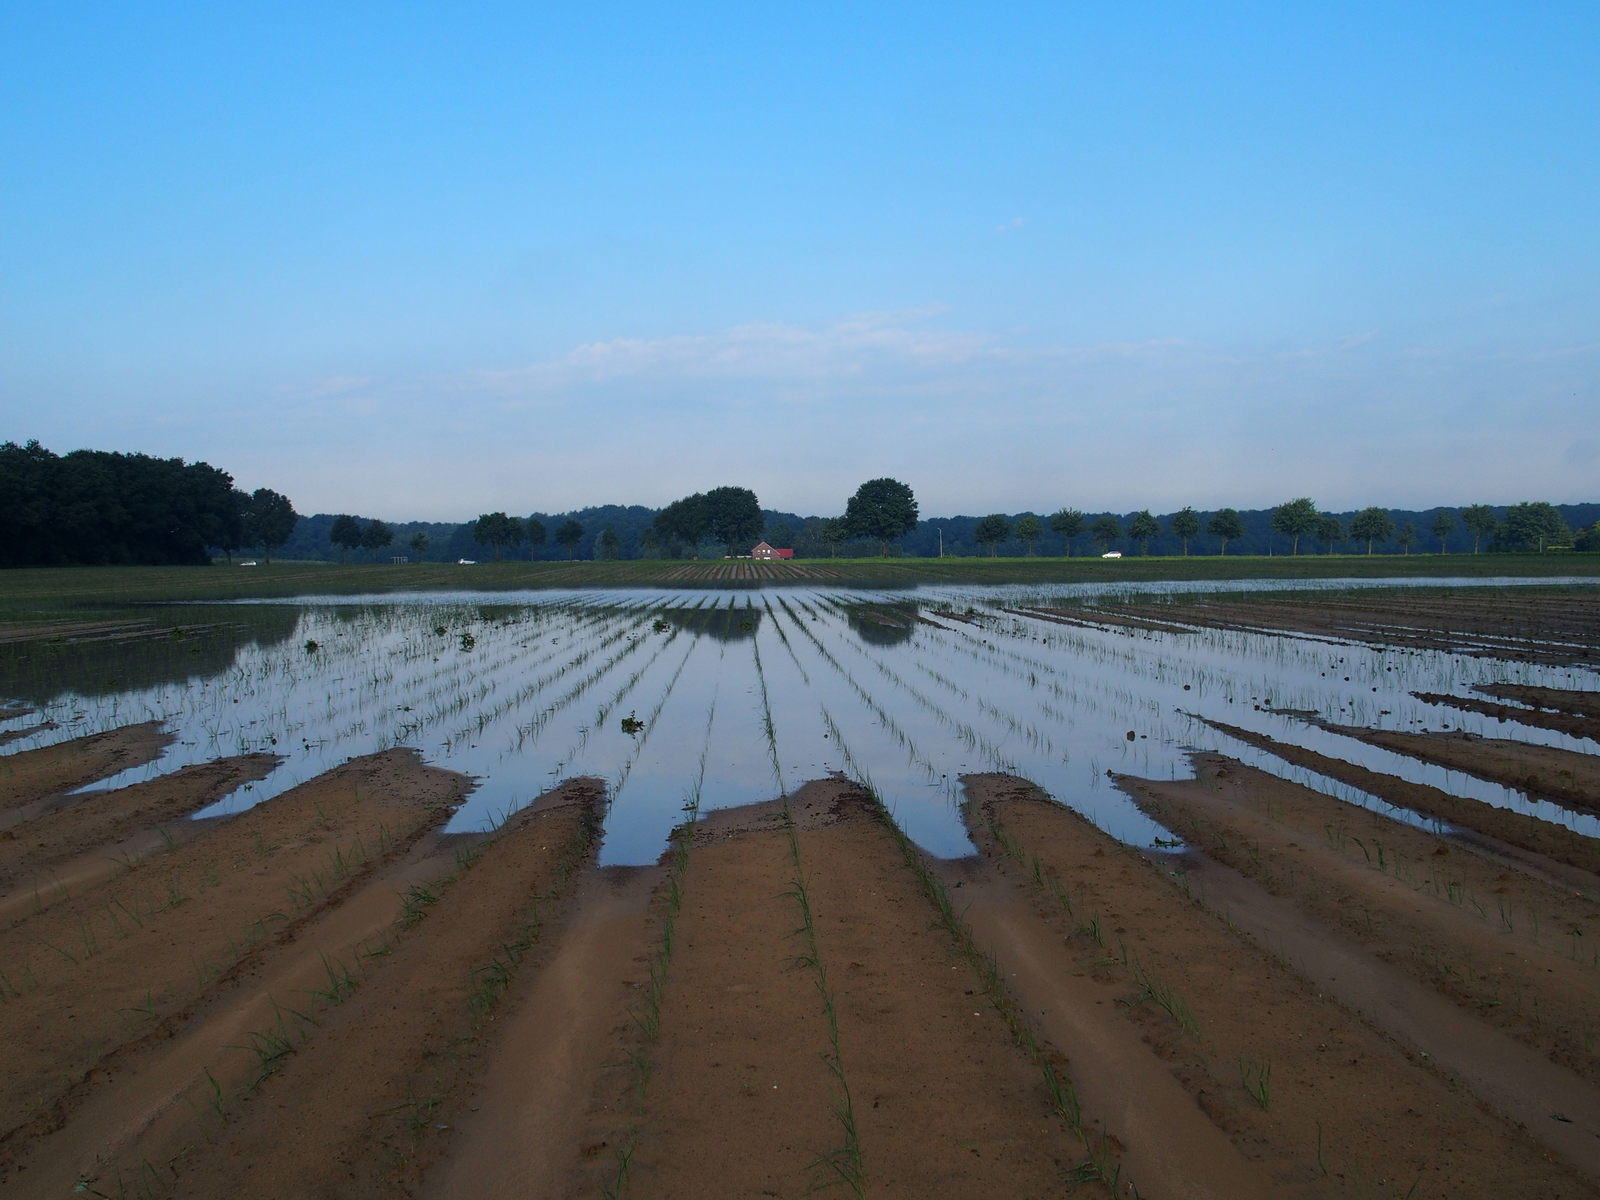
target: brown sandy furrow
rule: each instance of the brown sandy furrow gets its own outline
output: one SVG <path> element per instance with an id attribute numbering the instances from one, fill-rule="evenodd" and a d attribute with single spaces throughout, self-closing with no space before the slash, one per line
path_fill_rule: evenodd
<path id="1" fill-rule="evenodd" d="M 648 951 L 647 912 L 663 874 L 658 868 L 610 868 L 585 873 L 578 883 L 571 914 L 551 941 L 545 962 L 518 985 L 496 1017 L 500 1040 L 473 1086 L 440 1115 L 451 1128 L 447 1153 L 428 1173 L 420 1195 L 447 1200 L 513 1195 L 534 1200 L 575 1195 L 574 1180 L 615 1176 L 614 1146 L 606 1139 L 624 1110 L 596 1106 L 597 1094 L 613 1101 L 617 1090 L 603 1086 L 624 1072 L 624 1047 Z M 636 1113 L 632 1095 L 625 1102 L 628 1117 Z"/>
<path id="2" fill-rule="evenodd" d="M 129 768 L 156 760 L 175 736 L 163 730 L 161 722 L 147 722 L 71 739 L 49 746 L 0 756 L 0 811 L 5 811 L 91 783 Z"/>
<path id="3" fill-rule="evenodd" d="M 1496 719 L 1500 723 L 1513 722 L 1524 726 L 1542 728 L 1580 738 L 1600 741 L 1600 719 L 1558 711 L 1552 712 L 1534 708 L 1523 708 L 1487 700 L 1441 693 L 1413 692 L 1414 697 L 1427 703 L 1475 713 Z M 1494 691 L 1480 687 L 1480 691 Z"/>
<path id="4" fill-rule="evenodd" d="M 1102 605 L 1087 609 L 1047 610 L 1068 622 L 1181 632 L 1186 624 L 1249 632 L 1289 631 L 1303 635 L 1559 665 L 1590 665 L 1594 658 L 1593 631 L 1600 622 L 1600 594 L 1594 590 L 1523 588 L 1512 591 L 1484 588 L 1465 590 L 1432 589 L 1374 590 L 1334 595 L 1321 592 L 1302 598 L 1280 595 L 1239 600 L 1213 598 L 1156 603 Z"/>
<path id="5" fill-rule="evenodd" d="M 1600 723 L 1600 692 L 1588 690 L 1576 690 L 1512 684 L 1478 686 L 1475 690 L 1484 694 L 1529 705 L 1538 710 L 1546 710 L 1565 715 L 1584 717 Z"/>
<path id="6" fill-rule="evenodd" d="M 1442 993 L 1490 1026 L 1504 1030 L 1593 1083 L 1600 1083 L 1600 1056 L 1595 1045 L 1600 1019 L 1600 906 L 1442 841 L 1434 835 L 1219 757 L 1196 756 L 1197 780 L 1165 782 L 1124 777 L 1118 781 L 1144 811 L 1192 841 L 1197 850 L 1245 875 L 1369 950 L 1373 955 Z"/>
<path id="7" fill-rule="evenodd" d="M 485 1056 L 504 988 L 539 943 L 544 921 L 552 920 L 593 845 L 605 789 L 597 779 L 570 780 L 523 810 L 454 879 L 340 1004 L 319 1010 L 303 1044 L 281 1059 L 277 1071 L 243 1103 L 226 1103 L 227 1125 L 209 1120 L 210 1149 L 174 1165 L 162 1181 L 172 1196 L 352 1197 L 401 1195 L 416 1186 L 423 1170 L 439 1149 L 438 1115 Z"/>
<path id="8" fill-rule="evenodd" d="M 213 827 L 204 835 L 169 852 L 135 863 L 122 877 L 86 891 L 0 932 L 0 960 L 9 1000 L 0 1010 L 0 1128 L 8 1155 L 18 1137 L 54 1129 L 81 1097 L 91 1070 L 119 1048 L 166 1038 L 202 998 L 232 984 L 262 946 L 284 941 L 321 910 L 343 900 L 377 866 L 399 854 L 456 804 L 469 786 L 461 776 L 424 766 L 413 751 L 393 750 L 353 761 Z"/>
<path id="9" fill-rule="evenodd" d="M 1568 877 L 1574 888 L 1593 891 L 1600 869 L 1600 842 L 1553 822 L 1522 814 L 1379 772 L 1225 723 L 1208 720 L 1206 723 L 1240 741 L 1268 751 L 1287 762 L 1313 770 L 1413 812 L 1483 833 L 1497 841 L 1584 871 L 1586 878 Z"/>
<path id="10" fill-rule="evenodd" d="M 37 725 L 20 729 L 4 731 L 0 731 L 0 746 L 7 745 L 11 742 L 24 739 L 42 731 L 51 731 L 60 727 L 54 722 L 47 721 Z M 19 713 L 11 713 L 0 711 L 0 720 L 9 719 L 22 715 L 33 710 L 24 710 Z"/>
<path id="11" fill-rule="evenodd" d="M 1600 814 L 1600 756 L 1584 754 L 1507 739 L 1490 739 L 1462 733 L 1411 733 L 1342 725 L 1318 719 L 1314 723 L 1330 731 L 1508 787 L 1524 790 L 1532 796 Z"/>
<path id="12" fill-rule="evenodd" d="M 18 1200 L 47 1200 L 67 1194 L 82 1181 L 99 1181 L 96 1188 L 116 1196 L 119 1186 L 144 1173 L 141 1163 L 161 1164 L 187 1156 L 221 1124 L 213 1103 L 233 1105 L 257 1083 L 261 1068 L 251 1042 L 264 1031 L 276 1031 L 280 1013 L 288 1013 L 287 1027 L 297 1036 L 307 1031 L 294 1012 L 316 1021 L 331 1002 L 332 980 L 361 979 L 389 946 L 413 888 L 427 888 L 452 871 L 460 847 L 476 839 L 428 833 L 406 855 L 375 873 L 347 901 L 320 913 L 300 929 L 296 938 L 268 948 L 227 988 L 203 1002 L 162 1041 L 143 1043 L 115 1056 L 96 1071 L 92 1085 L 63 1126 L 18 1146 L 18 1170 L 7 1180 L 7 1195 Z M 148 1190 L 155 1182 L 144 1177 L 139 1184 Z"/>
<path id="13" fill-rule="evenodd" d="M 631 1195 L 672 1198 L 718 1195 L 796 1197 L 836 1180 L 820 1160 L 843 1143 L 842 1129 L 830 1110 L 830 1072 L 821 1057 L 830 1044 L 813 975 L 795 960 L 806 948 L 795 932 L 801 916 L 786 888 L 794 873 L 780 803 L 720 812 L 697 824 L 669 979 L 660 1009 L 662 1039 L 654 1057 L 628 1189 Z M 831 781 L 803 788 L 790 799 L 803 818 L 833 820 L 841 788 Z M 614 1157 L 608 1154 L 577 1178 L 591 1195 L 617 1170 Z"/>
<path id="14" fill-rule="evenodd" d="M 1084 1146 L 1053 1110 L 1039 1069 L 1015 1043 L 1005 1021 L 988 1002 L 967 958 L 943 930 L 932 926 L 937 914 L 864 794 L 858 792 L 839 822 L 800 834 L 819 948 L 836 994 L 843 1063 L 851 1092 L 870 1194 L 876 1196 L 991 1196 L 999 1189 L 1011 1197 L 1060 1195 L 1085 1156 Z"/>
<path id="15" fill-rule="evenodd" d="M 1122 991 L 1104 1006 L 1123 1013 L 1201 1107 L 1242 1152 L 1272 1171 L 1283 1194 L 1398 1195 L 1555 1197 L 1596 1196 L 1595 1186 L 1516 1127 L 1484 1110 L 1474 1097 L 1400 1048 L 1275 956 L 1175 889 L 1163 870 L 1022 781 L 997 775 L 967 778 L 973 832 L 985 855 L 1014 878 L 1031 879 L 1022 866 L 1037 861 L 1042 880 L 1055 879 L 1071 899 L 1071 917 L 1048 889 L 1035 888 L 1040 914 L 1077 958 L 1076 971 Z M 1242 1080 L 1241 1066 L 1271 1066 L 1267 1108 L 1253 1099 Z M 996 820 L 1023 861 L 1015 863 L 987 826 Z M 1198 1037 L 1155 1001 L 1159 996 L 1199 1027 Z"/>
<path id="16" fill-rule="evenodd" d="M 272 755 L 249 754 L 191 766 L 153 780 L 105 792 L 90 793 L 70 805 L 45 813 L 0 834 L 0 891 L 15 889 L 25 875 L 42 872 L 94 851 L 109 857 L 112 846 L 138 832 L 179 820 L 247 784 L 264 778 L 282 760 Z"/>

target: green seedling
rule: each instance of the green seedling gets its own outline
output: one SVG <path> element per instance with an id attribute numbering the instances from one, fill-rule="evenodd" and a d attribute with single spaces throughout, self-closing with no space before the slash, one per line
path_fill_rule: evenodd
<path id="1" fill-rule="evenodd" d="M 1269 1062 L 1256 1063 L 1253 1059 L 1248 1061 L 1241 1055 L 1238 1064 L 1242 1086 L 1262 1110 L 1270 1109 L 1271 1099 L 1271 1066 Z"/>

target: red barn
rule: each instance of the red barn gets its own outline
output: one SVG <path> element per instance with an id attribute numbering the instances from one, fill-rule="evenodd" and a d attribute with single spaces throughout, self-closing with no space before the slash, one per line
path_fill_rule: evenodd
<path id="1" fill-rule="evenodd" d="M 790 559 L 794 554 L 793 549 L 781 549 L 775 548 L 763 540 L 752 549 L 751 554 L 752 559 L 765 560 Z"/>

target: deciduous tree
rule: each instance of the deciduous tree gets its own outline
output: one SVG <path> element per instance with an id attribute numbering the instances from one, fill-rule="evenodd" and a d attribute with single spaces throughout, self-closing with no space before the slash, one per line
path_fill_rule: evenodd
<path id="1" fill-rule="evenodd" d="M 268 488 L 258 488 L 252 493 L 245 521 L 246 534 L 251 544 L 262 545 L 266 561 L 270 564 L 271 552 L 288 541 L 299 519 L 288 497 Z"/>
<path id="2" fill-rule="evenodd" d="M 1242 518 L 1237 511 L 1231 508 L 1224 508 L 1213 514 L 1207 525 L 1207 533 L 1219 537 L 1221 544 L 1220 554 L 1225 555 L 1228 541 L 1244 538 L 1246 531 Z"/>
<path id="3" fill-rule="evenodd" d="M 1043 522 L 1035 515 L 1030 513 L 1024 515 L 1017 521 L 1014 531 L 1015 537 L 1025 545 L 1027 554 L 1032 557 L 1033 551 L 1033 545 L 1044 532 Z"/>
<path id="4" fill-rule="evenodd" d="M 827 518 L 822 521 L 820 531 L 820 536 L 829 549 L 829 558 L 835 557 L 837 547 L 847 541 L 850 535 L 849 525 L 845 518 Z"/>
<path id="5" fill-rule="evenodd" d="M 1171 531 L 1181 539 L 1183 556 L 1187 556 L 1189 541 L 1200 533 L 1201 525 L 1198 514 L 1192 507 L 1186 506 L 1173 516 L 1171 523 Z"/>
<path id="6" fill-rule="evenodd" d="M 425 531 L 418 531 L 409 540 L 407 544 L 413 552 L 417 563 L 421 565 L 425 554 L 430 544 L 430 535 Z"/>
<path id="7" fill-rule="evenodd" d="M 341 564 L 347 564 L 348 551 L 361 546 L 363 529 L 358 519 L 348 514 L 343 514 L 336 517 L 330 529 L 329 536 L 330 542 L 341 549 Z"/>
<path id="8" fill-rule="evenodd" d="M 729 554 L 746 553 L 760 538 L 765 524 L 756 494 L 748 488 L 725 486 L 712 489 L 705 494 L 704 501 L 707 517 L 709 534 L 714 540 L 726 544 Z"/>
<path id="9" fill-rule="evenodd" d="M 621 537 L 613 527 L 607 526 L 601 533 L 598 540 L 598 544 L 603 560 L 616 560 L 621 544 Z"/>
<path id="10" fill-rule="evenodd" d="M 1448 537 L 1455 527 L 1456 521 L 1442 506 L 1437 512 L 1431 526 L 1432 535 L 1440 540 L 1440 554 L 1443 555 L 1446 551 L 1446 545 Z"/>
<path id="11" fill-rule="evenodd" d="M 526 538 L 530 546 L 530 557 L 537 548 L 545 545 L 547 541 L 547 531 L 544 523 L 531 515 L 523 524 Z"/>
<path id="12" fill-rule="evenodd" d="M 1297 554 L 1299 537 L 1317 530 L 1321 517 L 1314 502 L 1310 497 L 1302 497 L 1287 502 L 1275 508 L 1271 520 L 1271 527 L 1274 531 L 1292 537 L 1292 554 Z"/>
<path id="13" fill-rule="evenodd" d="M 501 561 L 503 547 L 516 547 L 526 538 L 526 531 L 521 521 L 503 512 L 482 514 L 472 526 L 472 538 L 477 544 L 490 546 L 494 549 L 496 562 Z"/>
<path id="14" fill-rule="evenodd" d="M 374 553 L 375 561 L 377 551 L 392 544 L 393 540 L 393 532 L 384 522 L 378 519 L 373 519 L 362 532 L 361 545 Z"/>
<path id="15" fill-rule="evenodd" d="M 1071 557 L 1071 540 L 1083 532 L 1086 519 L 1081 511 L 1070 508 L 1061 508 L 1049 518 L 1050 529 L 1066 541 L 1066 556 Z"/>
<path id="16" fill-rule="evenodd" d="M 1344 539 L 1345 533 L 1344 528 L 1338 518 L 1329 514 L 1324 514 L 1320 520 L 1316 532 L 1318 539 L 1323 542 L 1327 554 L 1332 555 L 1336 543 Z"/>
<path id="17" fill-rule="evenodd" d="M 582 539 L 585 533 L 584 527 L 574 519 L 568 518 L 557 528 L 554 538 L 555 542 L 567 549 L 568 559 L 572 559 L 575 548 Z"/>
<path id="18" fill-rule="evenodd" d="M 991 551 L 991 557 L 995 557 L 997 545 L 1007 540 L 1011 535 L 1011 526 L 1004 514 L 991 514 L 978 521 L 974 535 L 975 541 L 980 545 L 988 546 Z"/>
<path id="19" fill-rule="evenodd" d="M 1569 528 L 1554 506 L 1546 502 L 1525 502 L 1509 507 L 1504 523 L 1504 539 L 1513 546 L 1542 553 L 1547 546 L 1564 542 L 1571 536 Z"/>
<path id="20" fill-rule="evenodd" d="M 1147 508 L 1138 512 L 1134 515 L 1128 528 L 1128 536 L 1140 542 L 1142 555 L 1148 555 L 1148 546 L 1151 538 L 1160 535 L 1160 524 Z"/>
<path id="21" fill-rule="evenodd" d="M 1090 532 L 1095 539 L 1101 542 L 1103 552 L 1109 552 L 1110 543 L 1123 535 L 1123 531 L 1117 518 L 1110 514 L 1105 514 L 1095 521 Z"/>
<path id="22" fill-rule="evenodd" d="M 1486 504 L 1475 504 L 1464 507 L 1461 511 L 1461 518 L 1464 526 L 1474 537 L 1474 554 L 1479 553 L 1480 543 L 1485 540 L 1493 538 L 1498 529 L 1499 523 L 1494 507 Z"/>
<path id="23" fill-rule="evenodd" d="M 1416 529 L 1412 522 L 1408 521 L 1399 526 L 1394 539 L 1402 548 L 1403 554 L 1409 555 L 1409 545 L 1416 540 Z"/>
<path id="24" fill-rule="evenodd" d="M 880 543 L 880 555 L 887 556 L 889 542 L 914 530 L 918 524 L 919 509 L 912 489 L 904 483 L 884 476 L 862 484 L 848 502 L 844 519 L 852 536 L 876 538 Z"/>
<path id="25" fill-rule="evenodd" d="M 1373 551 L 1373 543 L 1387 541 L 1394 535 L 1395 525 L 1387 510 L 1376 506 L 1371 506 L 1356 514 L 1351 523 L 1350 534 L 1354 540 L 1367 542 L 1369 557 Z"/>
<path id="26" fill-rule="evenodd" d="M 698 558 L 698 546 L 706 537 L 710 522 L 710 514 L 707 507 L 704 494 L 696 493 L 690 496 L 674 501 L 657 513 L 653 521 L 653 526 L 664 542 L 680 541 L 688 545 L 693 557 Z"/>

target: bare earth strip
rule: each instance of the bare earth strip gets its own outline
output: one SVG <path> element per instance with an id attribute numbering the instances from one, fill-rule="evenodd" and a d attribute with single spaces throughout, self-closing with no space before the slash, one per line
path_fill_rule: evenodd
<path id="1" fill-rule="evenodd" d="M 1503 853 L 1508 846 L 1579 869 L 1586 877 L 1566 876 L 1573 886 L 1600 895 L 1600 842 L 1560 825 L 1381 773 L 1225 723 L 1206 722 L 1238 740 L 1272 753 L 1285 760 L 1348 784 L 1395 805 L 1425 816 L 1488 835 L 1487 849 Z M 1524 861 L 1526 856 L 1509 855 Z"/>
<path id="2" fill-rule="evenodd" d="M 153 780 L 110 791 L 91 793 L 0 833 L 0 893 L 17 888 L 29 876 L 46 872 L 78 857 L 91 854 L 103 860 L 111 858 L 118 843 L 138 833 L 176 822 L 251 782 L 264 778 L 281 761 L 272 755 L 252 754 L 191 766 Z"/>
<path id="3" fill-rule="evenodd" d="M 324 999 L 300 1048 L 284 1056 L 256 1094 L 225 1110 L 226 1123 L 210 1121 L 214 1149 L 176 1166 L 169 1194 L 180 1196 L 344 1197 L 391 1196 L 411 1189 L 440 1147 L 436 1116 L 478 1065 L 496 1029 L 497 1001 L 538 940 L 591 850 L 604 791 L 598 780 L 571 780 L 527 807 L 426 907 L 363 981 Z"/>
<path id="4" fill-rule="evenodd" d="M 1542 728 L 1600 742 L 1600 718 L 1583 713 L 1563 710 L 1547 711 L 1541 708 L 1524 708 L 1488 700 L 1440 693 L 1412 692 L 1413 696 L 1427 703 L 1450 707 L 1495 718 L 1500 723 L 1512 722 L 1526 726 Z M 1592 704 L 1591 693 L 1571 692 L 1558 692 L 1552 689 L 1507 687 L 1478 688 L 1482 692 L 1518 698 L 1511 693 L 1543 693 L 1538 701 L 1528 699 L 1525 703 L 1543 703 L 1551 707 L 1570 702 L 1565 698 L 1572 698 L 1581 704 Z"/>
<path id="5" fill-rule="evenodd" d="M 1340 725 L 1318 720 L 1317 724 L 1331 731 L 1512 788 L 1525 790 L 1533 796 L 1590 812 L 1600 812 L 1600 757 L 1506 739 L 1491 739 L 1457 733 L 1409 733 Z"/>
<path id="6" fill-rule="evenodd" d="M 1192 860 L 1193 878 L 1183 877 L 1209 905 L 1257 934 L 1326 990 L 1371 1018 L 1403 1044 L 1464 1081 L 1480 1099 L 1595 1176 L 1600 1176 L 1600 1066 L 1595 1054 L 1597 962 L 1575 960 L 1570 940 L 1550 937 L 1569 920 L 1595 928 L 1594 903 L 1444 844 L 1430 834 L 1348 806 L 1298 786 L 1210 756 L 1198 758 L 1198 781 L 1122 780 L 1139 805 L 1191 837 L 1205 857 Z"/>
<path id="7" fill-rule="evenodd" d="M 1542 687 L 1528 685 L 1500 684 L 1483 686 L 1476 689 L 1484 694 L 1529 705 L 1538 709 L 1600 721 L 1600 692 Z"/>
<path id="8" fill-rule="evenodd" d="M 840 1129 L 829 1110 L 829 1071 L 820 1056 L 829 1041 L 811 974 L 795 966 L 804 944 L 794 936 L 800 918 L 784 887 L 790 872 L 789 851 L 777 803 L 715 813 L 697 825 L 670 976 L 660 1014 L 663 1039 L 649 1077 L 641 1137 L 633 1157 L 629 1190 L 632 1195 L 668 1198 L 718 1195 L 796 1197 L 831 1179 L 818 1160 L 840 1142 Z M 614 1154 L 595 1155 L 595 1169 L 577 1174 L 604 1186 L 606 1170 L 615 1175 Z"/>
<path id="9" fill-rule="evenodd" d="M 454 806 L 470 785 L 461 776 L 424 767 L 413 752 L 396 750 L 360 758 L 222 823 L 170 852 L 133 863 L 127 872 L 0 931 L 0 977 L 8 993 L 0 1016 L 0 1152 L 9 1163 L 28 1139 L 58 1128 L 121 1051 L 170 1037 L 204 998 L 230 986 L 258 960 L 260 949 L 290 940 L 305 923 L 352 892 L 377 866 L 396 857 Z"/>
<path id="10" fill-rule="evenodd" d="M 173 735 L 164 731 L 160 722 L 146 722 L 77 738 L 33 750 L 26 750 L 0 757 L 0 813 L 65 792 L 155 760 L 173 740 Z"/>
<path id="11" fill-rule="evenodd" d="M 1077 970 L 1122 992 L 1104 1005 L 1142 1027 L 1149 1048 L 1243 1153 L 1271 1169 L 1282 1194 L 1327 1195 L 1414 1195 L 1566 1197 L 1597 1195 L 1591 1181 L 1430 1066 L 1406 1052 L 1300 972 L 1176 889 L 1164 871 L 1019 780 L 983 775 L 967 778 L 974 835 L 992 862 L 1014 858 L 1003 869 L 1026 881 L 1038 862 L 1040 914 L 1078 955 Z M 1071 916 L 1057 898 L 1063 892 L 1071 899 Z M 1006 835 L 1004 843 L 991 832 L 990 820 Z"/>

